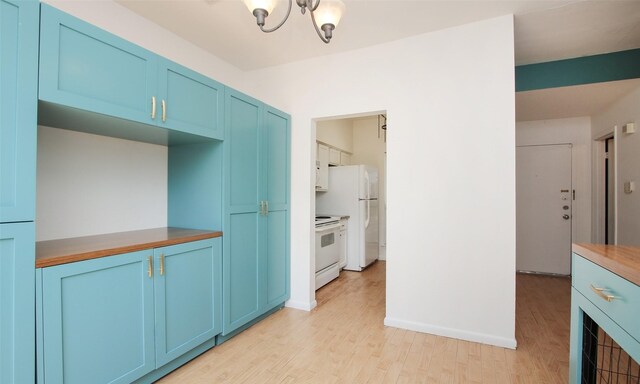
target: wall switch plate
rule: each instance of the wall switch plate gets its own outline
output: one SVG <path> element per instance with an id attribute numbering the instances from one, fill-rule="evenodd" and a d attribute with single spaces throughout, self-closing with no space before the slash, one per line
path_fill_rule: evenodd
<path id="1" fill-rule="evenodd" d="M 630 194 L 631 193 L 635 190 L 635 182 L 631 181 L 628 181 L 624 183 L 624 191 L 626 194 Z"/>
<path id="2" fill-rule="evenodd" d="M 628 123 L 624 125 L 623 124 L 622 131 L 625 134 L 630 134 L 635 133 L 635 123 Z"/>

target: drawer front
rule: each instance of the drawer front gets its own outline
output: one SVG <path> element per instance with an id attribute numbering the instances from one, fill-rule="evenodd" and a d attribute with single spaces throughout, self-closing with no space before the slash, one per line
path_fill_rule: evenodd
<path id="1" fill-rule="evenodd" d="M 573 275 L 572 286 L 606 314 L 615 322 L 628 332 L 631 336 L 640 341 L 640 305 L 640 287 L 578 255 L 573 253 Z M 609 295 L 614 297 L 611 301 L 607 301 L 603 296 Z M 602 289 L 598 294 L 594 288 Z"/>

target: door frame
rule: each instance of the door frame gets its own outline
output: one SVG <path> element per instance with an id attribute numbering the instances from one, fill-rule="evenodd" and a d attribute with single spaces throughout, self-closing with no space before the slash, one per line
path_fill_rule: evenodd
<path id="1" fill-rule="evenodd" d="M 614 161 L 614 208 L 615 226 L 613 243 L 617 245 L 617 228 L 618 206 L 616 197 L 618 192 L 617 183 L 617 160 L 616 155 L 618 142 L 615 129 L 593 140 L 593 159 L 592 164 L 593 168 L 592 191 L 592 240 L 596 243 L 605 244 L 606 217 L 605 212 L 605 170 L 604 166 L 605 150 L 605 143 L 607 139 L 614 138 L 614 154 L 613 159 L 608 159 Z"/>

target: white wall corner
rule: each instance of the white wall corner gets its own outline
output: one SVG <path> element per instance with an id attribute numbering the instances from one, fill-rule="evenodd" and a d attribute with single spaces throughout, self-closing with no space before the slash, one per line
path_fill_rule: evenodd
<path id="1" fill-rule="evenodd" d="M 285 302 L 285 307 L 296 309 L 300 310 L 309 311 L 313 310 L 317 305 L 317 302 L 318 301 L 314 300 L 310 302 L 306 302 L 293 300 L 289 300 Z"/>
<path id="2" fill-rule="evenodd" d="M 468 341 L 496 346 L 511 349 L 517 349 L 517 342 L 515 338 L 506 338 L 501 336 L 472 332 L 464 330 L 444 327 L 434 325 L 402 320 L 393 318 L 385 317 L 384 325 L 408 330 L 418 332 Z"/>

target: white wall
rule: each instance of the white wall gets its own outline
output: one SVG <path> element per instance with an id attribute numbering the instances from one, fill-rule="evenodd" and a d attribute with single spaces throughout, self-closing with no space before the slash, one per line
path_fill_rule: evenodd
<path id="1" fill-rule="evenodd" d="M 598 139 L 615 130 L 616 176 L 616 243 L 622 245 L 640 245 L 640 189 L 630 194 L 624 193 L 623 186 L 626 181 L 635 181 L 637 186 L 640 187 L 640 132 L 633 134 L 622 134 L 622 126 L 627 123 L 635 122 L 637 128 L 640 128 L 640 87 L 618 101 L 601 113 L 592 117 L 593 140 Z M 599 169 L 599 160 L 596 154 L 594 160 L 594 169 L 597 173 Z M 598 209 L 598 202 L 594 201 L 594 211 Z M 596 173 L 593 180 L 600 180 Z"/>
<path id="2" fill-rule="evenodd" d="M 367 117 L 369 118 L 353 119 L 353 135 L 354 147 L 352 161 L 353 164 L 362 164 L 373 165 L 377 167 L 379 174 L 379 220 L 380 246 L 386 246 L 386 181 L 385 162 L 386 144 L 382 131 L 380 139 L 378 136 L 378 121 L 377 117 Z M 381 252 L 380 259 L 385 261 L 386 257 L 386 252 Z"/>
<path id="3" fill-rule="evenodd" d="M 573 212 L 572 231 L 572 242 L 591 242 L 591 195 L 592 191 L 591 180 L 591 121 L 590 117 L 573 118 L 520 122 L 516 123 L 516 145 L 573 144 L 572 151 L 572 185 L 576 192 L 576 199 L 572 205 Z"/>
<path id="4" fill-rule="evenodd" d="M 160 227 L 167 226 L 167 147 L 47 127 L 39 127 L 38 134 L 36 225 L 36 241 Z"/>
<path id="5" fill-rule="evenodd" d="M 291 307 L 311 308 L 314 304 L 313 272 L 310 262 L 313 247 L 314 171 L 315 119 L 387 111 L 390 130 L 387 141 L 388 164 L 387 185 L 387 310 L 385 324 L 399 327 L 510 347 L 515 347 L 515 117 L 513 16 L 493 19 L 340 54 L 275 67 L 249 73 L 247 78 L 257 97 L 292 113 L 292 255 Z M 308 68 L 322 68 L 312 77 L 308 76 Z"/>
<path id="6" fill-rule="evenodd" d="M 347 152 L 353 153 L 353 127 L 351 119 L 340 119 L 336 120 L 319 121 L 317 124 L 317 132 L 316 139 L 325 143 L 333 146 Z"/>

